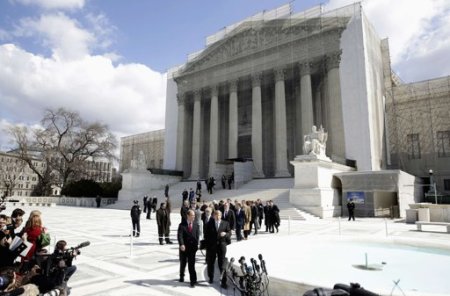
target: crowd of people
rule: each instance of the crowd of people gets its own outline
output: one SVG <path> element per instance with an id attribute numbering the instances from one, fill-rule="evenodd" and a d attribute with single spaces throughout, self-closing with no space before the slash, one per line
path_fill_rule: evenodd
<path id="1" fill-rule="evenodd" d="M 35 210 L 30 212 L 27 221 L 23 223 L 26 212 L 19 208 L 15 208 L 8 217 L 8 215 L 0 214 L 0 295 L 70 295 L 70 289 L 67 283 L 76 270 L 76 266 L 72 264 L 73 259 L 79 254 L 78 250 L 73 248 L 69 249 L 66 241 L 61 240 L 56 243 L 53 251 L 49 251 L 50 239 L 50 235 L 42 220 L 42 212 Z"/>
<path id="2" fill-rule="evenodd" d="M 222 288 L 227 288 L 227 279 L 224 273 L 227 247 L 231 242 L 233 237 L 236 241 L 248 240 L 251 235 L 256 235 L 262 231 L 270 233 L 278 232 L 280 224 L 279 208 L 270 200 L 264 203 L 259 198 L 255 201 L 245 200 L 225 200 L 208 202 L 201 199 L 202 182 L 197 181 L 196 190 L 192 188 L 183 190 L 181 194 L 180 222 L 177 231 L 177 238 L 179 246 L 179 260 L 180 264 L 179 281 L 184 283 L 186 266 L 188 266 L 190 286 L 195 287 L 197 280 L 195 265 L 196 252 L 200 249 L 205 249 L 208 279 L 209 283 L 214 283 L 214 267 L 217 259 L 220 275 L 220 283 Z M 170 240 L 171 212 L 171 205 L 168 184 L 164 189 L 165 199 L 156 211 L 157 197 L 149 198 L 146 194 L 143 199 L 144 207 L 143 211 L 146 212 L 155 211 L 158 233 L 158 237 L 160 245 L 174 243 Z M 140 231 L 140 216 L 142 211 L 136 199 L 130 211 L 133 229 L 133 236 L 139 237 Z M 211 195 L 215 182 L 214 177 L 204 181 L 207 185 L 207 190 Z"/>
<path id="3" fill-rule="evenodd" d="M 210 202 L 200 202 L 186 194 L 187 190 L 184 190 L 181 196 L 182 200 L 182 206 L 180 210 L 180 216 L 181 222 L 178 228 L 177 237 L 179 245 L 180 271 L 180 276 L 179 281 L 184 282 L 186 263 L 188 266 L 190 281 L 190 286 L 195 287 L 197 280 L 195 268 L 195 255 L 199 248 L 206 250 L 206 259 L 208 280 L 211 285 L 214 281 L 214 266 L 217 259 L 220 275 L 220 284 L 222 288 L 227 289 L 227 278 L 224 272 L 225 268 L 225 260 L 227 247 L 231 242 L 234 234 L 236 241 L 247 240 L 251 234 L 256 235 L 263 230 L 263 222 L 265 227 L 265 232 L 273 233 L 279 231 L 280 222 L 279 209 L 272 201 L 266 201 L 265 205 L 260 199 L 254 201 L 244 200 L 240 201 L 236 200 L 234 202 L 230 199 Z"/>

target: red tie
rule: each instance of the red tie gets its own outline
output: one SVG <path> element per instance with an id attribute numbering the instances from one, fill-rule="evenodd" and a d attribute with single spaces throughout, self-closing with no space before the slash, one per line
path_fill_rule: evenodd
<path id="1" fill-rule="evenodd" d="M 191 232 L 192 232 L 192 223 L 189 223 L 188 227 L 188 231 Z"/>

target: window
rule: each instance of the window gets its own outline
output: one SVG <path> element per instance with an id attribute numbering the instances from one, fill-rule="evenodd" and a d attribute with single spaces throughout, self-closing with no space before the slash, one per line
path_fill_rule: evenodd
<path id="1" fill-rule="evenodd" d="M 450 179 L 444 179 L 444 190 L 446 191 L 450 191 Z"/>
<path id="2" fill-rule="evenodd" d="M 420 148 L 419 134 L 408 134 L 407 137 L 408 157 L 410 159 L 421 159 Z"/>
<path id="3" fill-rule="evenodd" d="M 437 134 L 438 155 L 438 157 L 450 157 L 450 131 L 438 131 Z"/>

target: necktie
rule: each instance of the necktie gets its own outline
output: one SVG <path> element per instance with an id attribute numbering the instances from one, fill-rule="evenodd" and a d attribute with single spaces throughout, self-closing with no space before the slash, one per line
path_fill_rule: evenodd
<path id="1" fill-rule="evenodd" d="M 227 216 L 227 212 L 229 211 L 225 211 L 224 216 L 225 219 Z"/>
<path id="2" fill-rule="evenodd" d="M 216 230 L 220 229 L 219 228 L 219 222 L 216 222 Z"/>
<path id="3" fill-rule="evenodd" d="M 188 227 L 188 231 L 191 232 L 192 232 L 192 223 L 189 223 Z"/>

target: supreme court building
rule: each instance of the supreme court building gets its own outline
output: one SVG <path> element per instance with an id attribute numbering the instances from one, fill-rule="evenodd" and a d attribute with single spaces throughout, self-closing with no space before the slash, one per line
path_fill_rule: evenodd
<path id="1" fill-rule="evenodd" d="M 196 179 L 213 175 L 217 178 L 216 165 L 231 159 L 253 159 L 253 177 L 284 177 L 293 175 L 293 169 L 288 162 L 303 152 L 303 137 L 310 132 L 313 125 L 322 126 L 328 133 L 326 153 L 334 162 L 355 165 L 358 170 L 378 170 L 385 167 L 384 108 L 385 92 L 392 80 L 387 40 L 380 39 L 366 18 L 359 3 L 324 13 L 320 6 L 296 14 L 288 4 L 275 10 L 261 13 L 224 29 L 206 40 L 206 47 L 201 51 L 191 55 L 186 63 L 168 72 L 164 168 L 183 171 L 185 178 Z"/>

